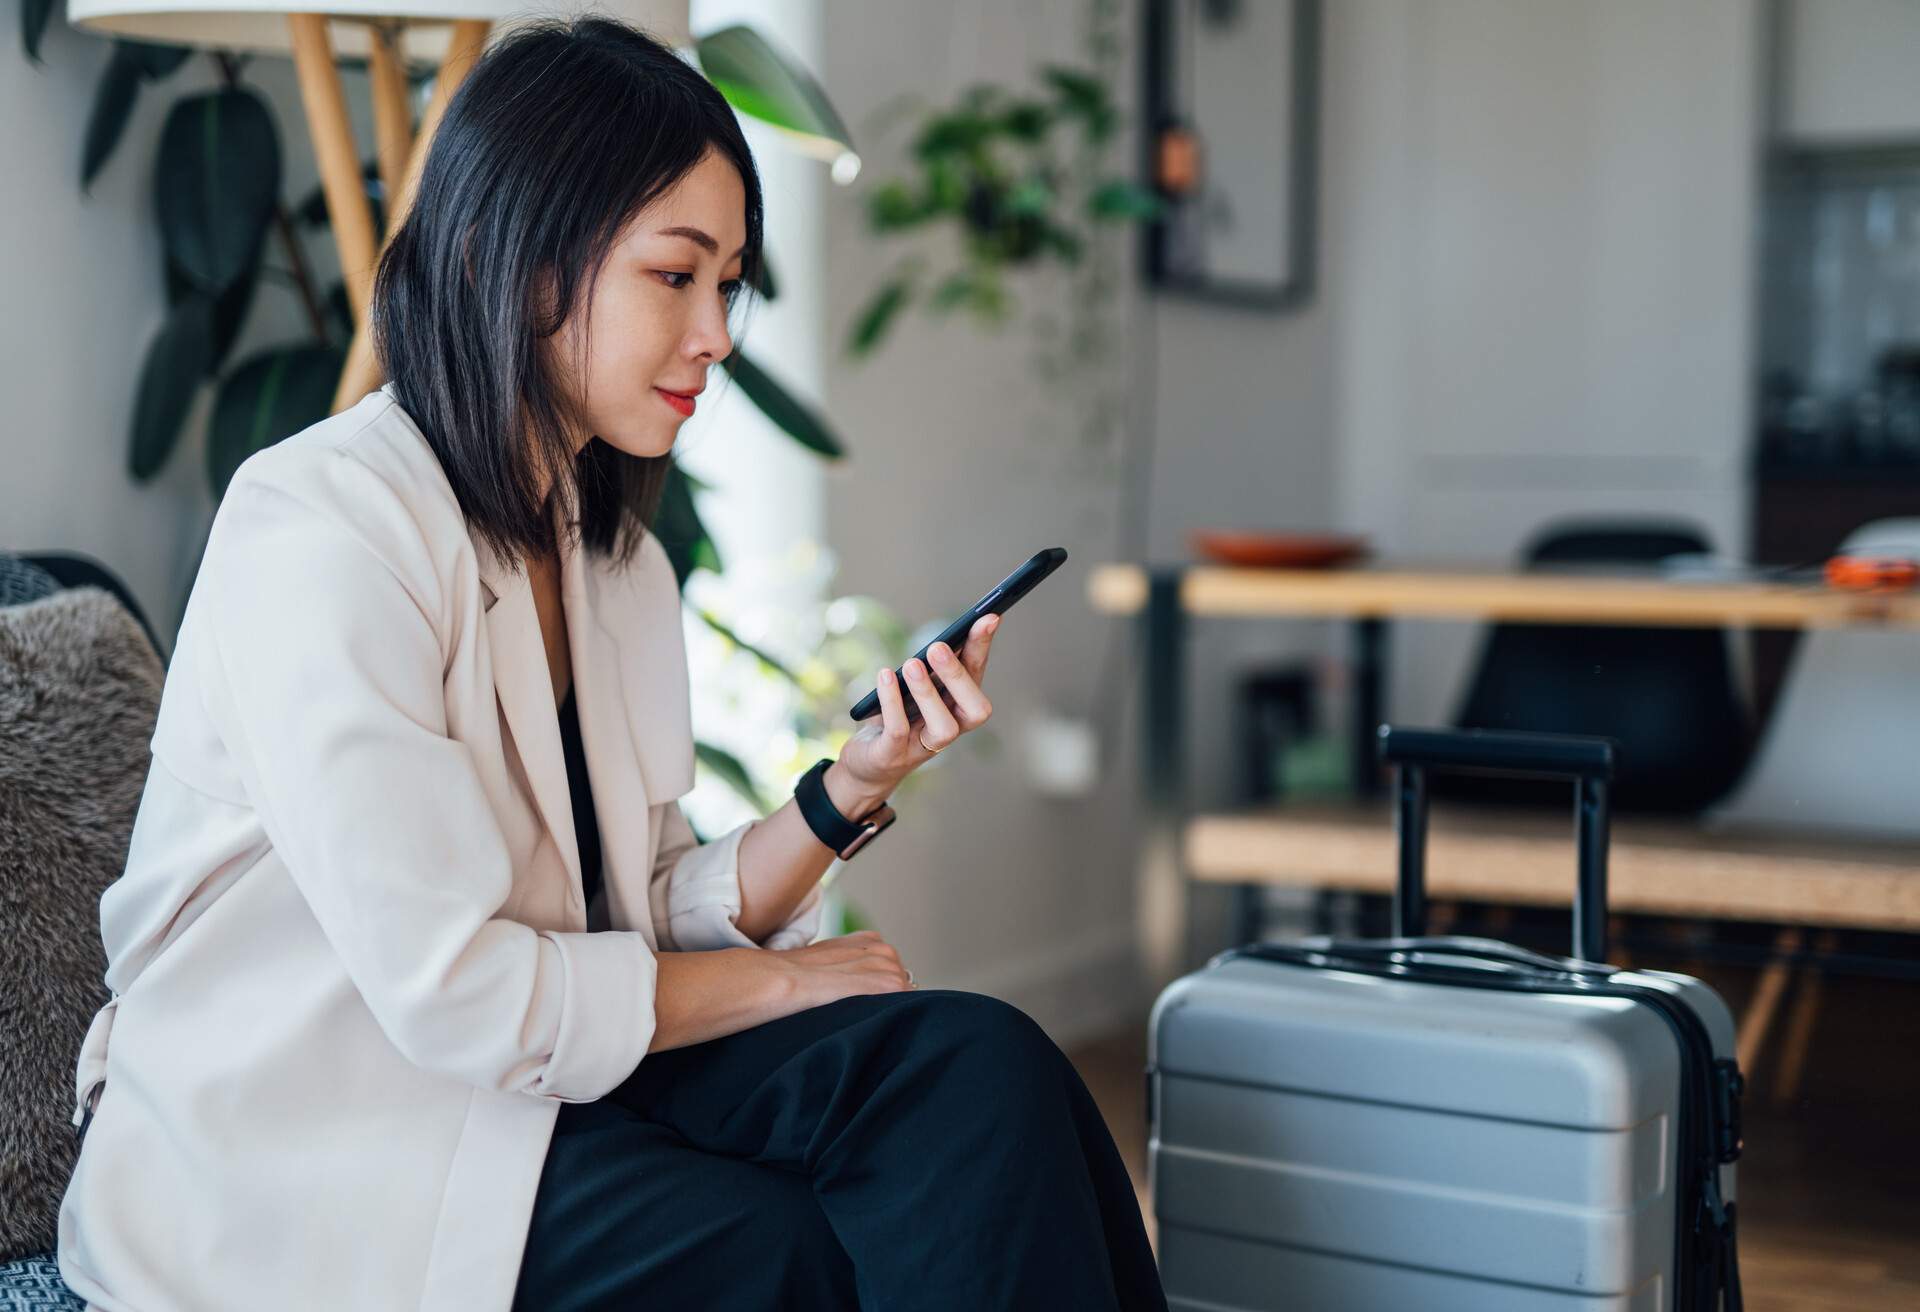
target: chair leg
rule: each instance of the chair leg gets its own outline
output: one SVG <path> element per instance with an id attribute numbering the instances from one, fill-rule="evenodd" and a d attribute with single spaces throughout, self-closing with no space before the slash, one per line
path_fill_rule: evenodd
<path id="1" fill-rule="evenodd" d="M 1817 964 L 1808 964 L 1799 973 L 1799 987 L 1788 1020 L 1781 1056 L 1780 1069 L 1771 1096 L 1775 1105 L 1785 1105 L 1797 1098 L 1803 1079 L 1806 1060 L 1822 991 L 1824 973 Z M 1837 935 L 1829 929 L 1817 936 L 1813 945 L 1818 953 L 1831 953 L 1837 945 Z"/>
<path id="2" fill-rule="evenodd" d="M 1740 1022 L 1737 1039 L 1737 1057 L 1740 1068 L 1750 1080 L 1792 973 L 1791 956 L 1799 951 L 1802 941 L 1801 931 L 1793 928 L 1779 930 L 1774 943 L 1776 955 L 1762 970 L 1754 996 Z"/>
<path id="3" fill-rule="evenodd" d="M 1625 927 L 1624 918 L 1617 915 L 1609 916 L 1608 936 L 1610 944 L 1607 955 L 1609 964 L 1628 970 L 1635 968 L 1631 953 L 1620 945 L 1625 935 Z"/>
<path id="4" fill-rule="evenodd" d="M 1261 942 L 1265 928 L 1265 890 L 1263 885 L 1256 883 L 1243 883 L 1234 886 L 1234 939 L 1237 946 Z"/>

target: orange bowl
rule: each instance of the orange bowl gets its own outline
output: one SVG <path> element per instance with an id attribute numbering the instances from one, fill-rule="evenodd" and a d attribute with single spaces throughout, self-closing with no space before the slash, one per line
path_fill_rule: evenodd
<path id="1" fill-rule="evenodd" d="M 1834 588 L 1865 591 L 1898 591 L 1911 588 L 1920 582 L 1920 564 L 1909 558 L 1838 554 L 1826 561 L 1824 572 L 1827 583 Z"/>
<path id="2" fill-rule="evenodd" d="M 1273 568 L 1330 568 L 1363 558 L 1368 552 L 1367 539 L 1352 535 L 1281 533 L 1211 529 L 1201 529 L 1190 532 L 1190 547 L 1196 555 L 1225 564 Z"/>

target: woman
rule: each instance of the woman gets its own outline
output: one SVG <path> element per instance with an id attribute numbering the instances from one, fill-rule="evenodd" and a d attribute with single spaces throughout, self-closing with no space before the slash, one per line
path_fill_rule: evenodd
<path id="1" fill-rule="evenodd" d="M 418 202 L 378 267 L 372 325 L 388 384 L 356 405 L 246 460 L 221 504 L 175 649 L 125 873 L 101 900 L 112 1000 L 88 1033 L 76 1079 L 84 1147 L 61 1212 L 61 1272 L 98 1309 L 438 1309 L 1166 1307 L 1127 1174 L 1093 1103 L 1056 1046 L 1020 1011 L 982 995 L 915 989 L 895 950 L 872 932 L 818 942 L 820 877 L 836 853 L 797 804 L 699 845 L 677 806 L 694 775 L 677 587 L 648 528 L 677 429 L 712 367 L 732 352 L 727 312 L 760 267 L 761 201 L 752 159 L 724 100 L 672 52 L 619 23 L 591 19 L 519 28 L 483 57 L 449 107 L 425 165 Z M 997 619 L 984 619 L 962 644 L 879 684 L 882 707 L 819 780 L 843 822 L 873 813 L 906 774 L 992 713 L 980 683 Z"/>

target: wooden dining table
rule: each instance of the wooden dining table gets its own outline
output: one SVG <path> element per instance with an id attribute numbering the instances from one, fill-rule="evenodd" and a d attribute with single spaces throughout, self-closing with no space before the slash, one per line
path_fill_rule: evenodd
<path id="1" fill-rule="evenodd" d="M 1326 569 L 1284 569 L 1188 563 L 1149 566 L 1106 562 L 1090 570 L 1087 593 L 1095 610 L 1139 624 L 1141 648 L 1143 830 L 1138 858 L 1139 892 L 1155 975 L 1167 979 L 1206 957 L 1206 947 L 1187 942 L 1189 877 L 1224 883 L 1291 883 L 1354 889 L 1375 888 L 1375 874 L 1356 870 L 1353 852 L 1322 843 L 1320 864 L 1285 820 L 1266 816 L 1250 829 L 1227 817 L 1188 817 L 1184 788 L 1187 756 L 1186 649 L 1192 620 L 1325 618 L 1349 623 L 1354 631 L 1354 699 L 1350 731 L 1355 815 L 1372 814 L 1383 787 L 1375 749 L 1377 728 L 1388 719 L 1384 685 L 1393 623 L 1414 620 L 1749 629 L 1920 628 L 1920 591 L 1872 593 L 1834 589 L 1821 582 L 1775 578 L 1698 578 L 1587 567 L 1521 571 L 1379 565 Z M 1898 844 L 1748 843 L 1738 850 L 1742 862 L 1784 862 L 1754 918 L 1920 931 L 1920 909 L 1911 895 L 1887 901 L 1889 886 L 1920 895 L 1920 880 L 1885 882 L 1912 869 L 1914 853 Z M 1656 831 L 1652 840 L 1616 851 L 1615 866 L 1641 852 L 1655 865 L 1621 870 L 1614 910 L 1634 911 L 1642 889 L 1668 913 L 1686 906 L 1738 912 L 1738 892 L 1685 888 L 1685 879 L 1725 879 L 1725 866 L 1697 858 L 1698 841 Z M 1391 887 L 1384 847 L 1374 844 L 1379 890 Z M 1545 890 L 1508 886 L 1514 900 L 1546 900 Z M 1258 846 L 1277 859 L 1284 842 L 1286 858 L 1262 873 Z M 1447 875 L 1436 865 L 1435 894 L 1445 897 Z M 1697 850 L 1692 858 L 1673 852 L 1675 844 Z"/>

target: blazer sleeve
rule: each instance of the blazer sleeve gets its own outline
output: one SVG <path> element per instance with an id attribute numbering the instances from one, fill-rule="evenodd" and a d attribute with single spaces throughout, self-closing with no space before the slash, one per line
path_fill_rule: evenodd
<path id="1" fill-rule="evenodd" d="M 823 918 L 823 894 L 816 882 L 783 924 L 770 933 L 764 943 L 757 943 L 736 926 L 743 905 L 738 866 L 739 845 L 754 821 L 746 821 L 708 843 L 699 844 L 676 798 L 663 803 L 662 833 L 650 882 L 650 904 L 656 935 L 663 949 L 684 951 L 743 946 L 782 949 L 805 946 L 817 938 Z"/>
<path id="2" fill-rule="evenodd" d="M 449 736 L 443 681 L 448 662 L 439 633 L 446 600 L 430 544 L 404 499 L 359 458 L 331 447 L 269 448 L 242 465 L 220 506 L 196 587 L 220 693 L 208 697 L 263 827 L 350 979 L 393 1044 L 419 1066 L 487 1088 L 574 1102 L 591 1100 L 613 1089 L 645 1056 L 654 1030 L 655 957 L 639 931 L 550 932 L 502 916 L 513 885 L 512 856 L 466 743 Z"/>

